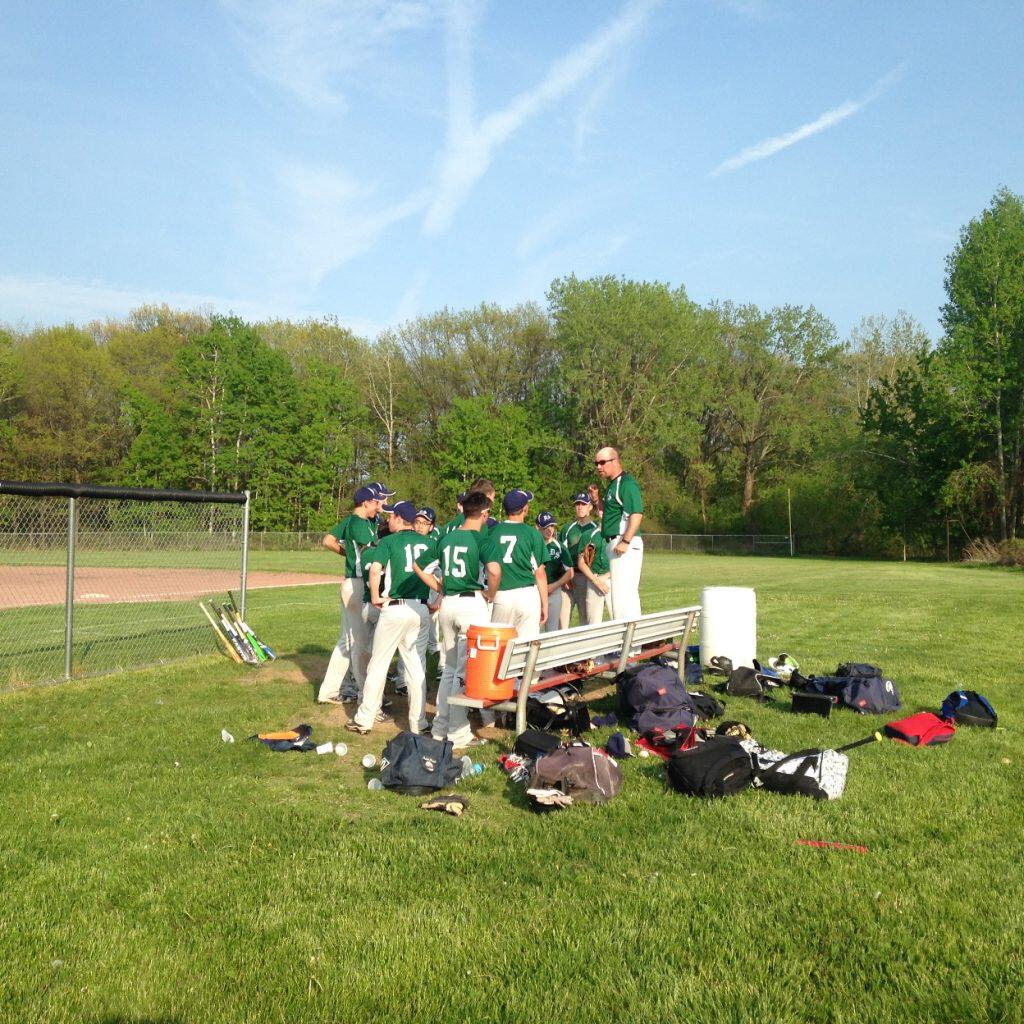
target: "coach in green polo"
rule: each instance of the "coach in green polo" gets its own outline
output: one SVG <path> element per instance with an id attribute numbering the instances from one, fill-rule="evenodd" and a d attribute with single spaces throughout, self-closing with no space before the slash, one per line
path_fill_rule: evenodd
<path id="1" fill-rule="evenodd" d="M 639 586 L 643 560 L 643 542 L 640 534 L 643 512 L 641 490 L 635 477 L 624 470 L 618 453 L 614 448 L 606 447 L 599 450 L 594 458 L 598 475 L 609 482 L 600 501 L 601 521 L 601 535 L 605 542 L 611 574 L 611 599 L 612 615 L 615 620 L 637 618 L 642 614 L 639 593 Z"/>

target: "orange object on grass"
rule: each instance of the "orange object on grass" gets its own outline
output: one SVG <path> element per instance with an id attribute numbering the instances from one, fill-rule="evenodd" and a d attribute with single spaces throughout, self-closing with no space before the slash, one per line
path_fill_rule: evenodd
<path id="1" fill-rule="evenodd" d="M 497 679 L 497 672 L 507 645 L 517 634 L 516 627 L 505 624 L 495 623 L 484 625 L 474 625 L 469 627 L 466 634 L 467 652 L 465 690 L 468 697 L 491 700 L 502 700 L 511 698 L 514 693 L 514 679 Z"/>

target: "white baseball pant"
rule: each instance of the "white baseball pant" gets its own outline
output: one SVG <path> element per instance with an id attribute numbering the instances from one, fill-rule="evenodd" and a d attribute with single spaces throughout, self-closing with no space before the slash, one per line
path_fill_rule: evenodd
<path id="1" fill-rule="evenodd" d="M 343 617 L 340 635 L 319 690 L 317 699 L 321 701 L 338 698 L 341 694 L 343 684 L 350 671 L 357 693 L 361 693 L 365 682 L 365 677 L 370 655 L 370 644 L 363 613 L 363 579 L 346 577 L 341 584 L 341 601 Z"/>
<path id="2" fill-rule="evenodd" d="M 535 584 L 530 586 L 497 592 L 493 605 L 491 621 L 495 623 L 505 623 L 515 626 L 519 637 L 539 635 L 541 628 L 540 620 L 541 604 L 540 594 Z"/>
<path id="3" fill-rule="evenodd" d="M 364 729 L 371 729 L 381 706 L 387 674 L 392 658 L 397 650 L 404 671 L 404 677 L 408 691 L 410 732 L 417 732 L 424 726 L 425 676 L 422 654 L 418 646 L 421 635 L 425 641 L 428 631 L 428 610 L 421 601 L 392 601 L 381 610 L 375 630 L 372 652 L 367 670 L 361 703 L 354 717 L 355 724 Z"/>
<path id="4" fill-rule="evenodd" d="M 482 625 L 490 622 L 490 610 L 481 593 L 470 596 L 451 595 L 444 598 L 437 619 L 442 645 L 443 666 L 436 701 L 436 713 L 432 723 L 432 735 L 439 740 L 449 740 L 457 748 L 465 746 L 474 738 L 465 706 L 449 703 L 449 697 L 459 692 L 464 684 L 467 657 L 466 632 L 471 625 Z"/>
<path id="5" fill-rule="evenodd" d="M 598 588 L 588 579 L 581 575 L 585 582 L 585 589 L 583 595 L 583 602 L 580 606 L 580 625 L 592 625 L 602 623 L 605 610 L 607 610 L 609 618 L 612 618 L 610 594 L 602 594 Z M 611 580 L 609 574 L 597 575 L 597 578 L 606 584 Z"/>
<path id="6" fill-rule="evenodd" d="M 574 600 L 573 596 L 575 584 L 575 575 L 573 579 L 569 584 L 570 590 L 560 590 L 562 597 L 559 610 L 558 623 L 558 629 L 565 629 L 569 627 Z M 549 621 L 551 617 L 549 609 Z"/>
<path id="7" fill-rule="evenodd" d="M 568 608 L 571 614 L 571 606 L 567 595 L 559 588 L 548 594 L 548 617 L 544 627 L 544 632 L 551 632 L 566 628 L 561 624 L 563 608 Z M 568 619 L 568 612 L 564 618 Z"/>
<path id="8" fill-rule="evenodd" d="M 639 588 L 643 559 L 643 540 L 638 536 L 633 538 L 625 554 L 619 556 L 615 551 L 615 545 L 619 542 L 618 538 L 608 542 L 607 551 L 611 572 L 611 601 L 612 617 L 617 620 L 638 618 L 642 615 Z"/>

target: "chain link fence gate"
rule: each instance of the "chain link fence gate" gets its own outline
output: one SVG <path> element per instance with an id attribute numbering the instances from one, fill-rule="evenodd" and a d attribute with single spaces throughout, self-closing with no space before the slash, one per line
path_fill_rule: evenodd
<path id="1" fill-rule="evenodd" d="M 235 589 L 244 615 L 248 550 L 248 494 L 176 491 L 0 481 L 0 688 L 83 677 L 167 662 L 216 650 L 213 634 L 198 605 L 200 600 Z"/>

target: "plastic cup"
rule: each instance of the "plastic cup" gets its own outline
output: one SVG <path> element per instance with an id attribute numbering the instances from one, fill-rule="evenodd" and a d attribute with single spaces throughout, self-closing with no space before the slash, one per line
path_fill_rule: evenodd
<path id="1" fill-rule="evenodd" d="M 368 791 L 378 791 L 383 790 L 384 786 L 379 778 L 371 778 L 367 784 Z"/>
<path id="2" fill-rule="evenodd" d="M 474 763 L 472 770 L 474 775 L 478 775 L 482 774 L 484 770 L 484 766 L 479 763 Z"/>
<path id="3" fill-rule="evenodd" d="M 364 755 L 361 762 L 363 767 L 369 769 L 373 768 L 377 765 L 377 760 L 375 755 L 369 753 Z"/>
<path id="4" fill-rule="evenodd" d="M 347 744 L 341 742 L 335 743 L 334 752 L 339 757 L 344 757 L 348 752 Z"/>

